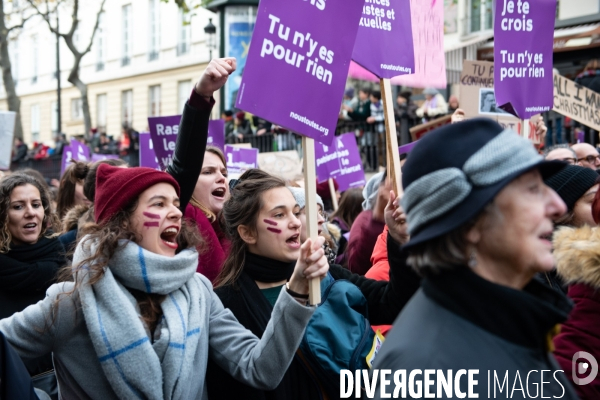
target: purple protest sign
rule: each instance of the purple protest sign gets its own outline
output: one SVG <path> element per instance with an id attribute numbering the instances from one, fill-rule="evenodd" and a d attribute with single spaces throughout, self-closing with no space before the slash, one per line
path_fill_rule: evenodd
<path id="1" fill-rule="evenodd" d="M 244 148 L 226 145 L 225 148 L 225 154 L 227 162 L 227 168 L 230 178 L 237 178 L 248 169 L 254 168 L 258 168 L 258 149 L 254 148 Z"/>
<path id="2" fill-rule="evenodd" d="M 494 30 L 494 71 L 495 103 L 501 108 L 522 119 L 528 119 L 538 113 L 551 110 L 553 106 L 553 40 L 556 11 L 556 0 L 497 0 L 496 4 Z M 481 107 L 486 107 L 486 102 L 480 98 Z"/>
<path id="3" fill-rule="evenodd" d="M 94 153 L 91 157 L 91 161 L 94 162 L 102 161 L 110 159 L 119 159 L 119 157 L 118 155 L 110 154 L 98 154 Z"/>
<path id="4" fill-rule="evenodd" d="M 153 143 L 153 149 L 159 164 L 160 169 L 165 170 L 172 160 L 172 156 L 176 145 L 176 142 L 181 116 L 179 115 L 172 116 L 150 117 L 149 116 L 148 121 L 150 132 L 150 136 Z"/>
<path id="5" fill-rule="evenodd" d="M 145 132 L 141 132 L 139 136 L 139 154 L 140 166 L 147 167 L 155 169 L 160 170 L 160 168 L 153 148 L 153 144 L 149 133 Z"/>
<path id="6" fill-rule="evenodd" d="M 399 149 L 399 154 L 406 154 L 410 153 L 415 145 L 416 145 L 417 141 L 415 141 L 401 146 L 399 146 L 398 151 Z"/>
<path id="7" fill-rule="evenodd" d="M 90 159 L 90 151 L 89 147 L 85 145 L 74 139 L 71 139 L 70 145 L 73 153 L 73 158 L 77 161 L 88 162 Z"/>
<path id="8" fill-rule="evenodd" d="M 215 120 L 209 120 L 209 130 L 208 134 L 207 145 L 215 146 L 224 151 L 225 141 L 225 121 L 222 119 Z"/>
<path id="9" fill-rule="evenodd" d="M 353 60 L 380 78 L 391 78 L 399 75 L 410 74 L 414 72 L 415 62 L 412 27 L 411 22 L 410 0 L 382 0 L 375 3 L 371 0 L 365 0 L 352 57 Z"/>
<path id="10" fill-rule="evenodd" d="M 363 0 L 285 0 L 261 0 L 251 44 L 236 103 L 237 107 L 288 129 L 329 145 L 333 140 L 344 89 L 363 4 Z"/>
<path id="11" fill-rule="evenodd" d="M 89 148 L 85 145 L 72 138 L 69 146 L 64 146 L 63 151 L 61 163 L 61 176 L 62 176 L 70 164 L 71 160 L 72 159 L 76 161 L 88 162 L 90 159 L 90 152 Z"/>
<path id="12" fill-rule="evenodd" d="M 73 157 L 73 152 L 71 146 L 68 145 L 63 147 L 63 150 L 61 164 L 61 170 L 60 175 L 62 176 L 64 173 L 70 162 L 70 161 Z"/>
<path id="13" fill-rule="evenodd" d="M 354 133 L 347 133 L 335 138 L 334 142 L 329 146 L 322 144 L 315 144 L 315 154 L 317 177 L 320 183 L 334 177 L 339 185 L 339 191 L 342 192 L 351 188 L 364 186 L 366 182 L 361 159 L 360 154 L 358 150 Z"/>
<path id="14" fill-rule="evenodd" d="M 154 150 L 160 166 L 164 171 L 171 161 L 175 147 L 181 119 L 181 115 L 172 116 L 149 117 L 148 122 L 150 131 L 150 135 L 154 145 Z M 224 120 L 211 120 L 209 123 L 209 128 L 207 144 L 223 149 L 225 140 L 224 136 L 225 128 Z"/>

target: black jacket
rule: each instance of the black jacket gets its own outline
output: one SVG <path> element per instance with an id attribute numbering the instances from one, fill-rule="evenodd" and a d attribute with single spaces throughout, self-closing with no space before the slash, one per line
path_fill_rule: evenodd
<path id="1" fill-rule="evenodd" d="M 52 238 L 42 237 L 36 244 L 28 245 L 13 246 L 7 254 L 0 254 L 0 320 L 17 313 L 45 298 L 47 289 L 55 282 L 59 269 L 65 265 L 64 249 L 58 238 Z M 30 360 L 24 360 L 28 370 L 33 375 L 41 373 L 52 369 L 51 355 L 42 357 Z"/>
<path id="2" fill-rule="evenodd" d="M 38 396 L 35 394 L 31 380 L 29 375 L 21 360 L 16 352 L 10 345 L 1 331 L 0 334 L 0 399 L 38 400 Z"/>
<path id="3" fill-rule="evenodd" d="M 400 251 L 400 247 L 388 234 L 388 256 L 390 264 L 390 281 L 375 281 L 353 273 L 338 265 L 330 265 L 330 273 L 336 280 L 343 279 L 349 280 L 359 288 L 367 300 L 369 309 L 369 321 L 374 325 L 391 324 L 402 308 L 418 288 L 420 281 L 413 270 L 406 265 L 406 254 Z M 321 398 L 320 391 L 316 380 L 297 355 L 291 364 L 278 387 L 272 391 L 263 391 L 252 388 L 237 381 L 215 364 L 210 361 L 207 370 L 207 385 L 209 397 L 227 400 L 239 399 L 264 400 L 313 400 Z M 236 283 L 237 287 L 229 285 L 215 290 L 225 307 L 230 308 L 240 323 L 261 338 L 268 321 L 272 308 L 248 274 L 243 272 Z"/>
<path id="4" fill-rule="evenodd" d="M 569 300 L 562 294 L 534 280 L 522 290 L 517 290 L 490 282 L 478 276 L 465 266 L 455 270 L 443 272 L 435 277 L 425 279 L 421 288 L 403 310 L 386 339 L 374 363 L 374 369 L 390 369 L 393 375 L 394 371 L 406 370 L 407 382 L 410 372 L 419 369 L 442 370 L 447 379 L 447 369 L 456 374 L 460 369 L 480 371 L 473 378 L 479 382 L 474 387 L 474 393 L 479 393 L 479 398 L 510 398 L 514 385 L 517 389 L 512 398 L 524 398 L 519 388 L 529 391 L 531 397 L 544 381 L 544 397 L 571 399 L 578 398 L 549 350 L 549 333 L 558 324 L 565 321 L 571 308 Z M 500 386 L 507 375 L 507 384 L 502 391 L 497 384 L 494 397 L 495 372 Z M 460 382 L 461 391 L 467 393 L 467 377 L 463 376 Z M 380 386 L 379 381 L 375 393 L 376 400 L 380 398 Z M 434 384 L 429 390 L 435 393 L 437 376 L 433 375 Z M 387 394 L 394 390 L 394 385 L 388 385 Z M 491 393 L 488 397 L 488 370 Z M 424 382 L 424 375 L 419 375 L 417 379 Z M 541 370 L 547 371 L 542 377 Z"/>
<path id="5" fill-rule="evenodd" d="M 175 149 L 171 163 L 167 168 L 166 172 L 173 176 L 180 185 L 180 209 L 184 214 L 187 205 L 191 198 L 201 171 L 208 135 L 208 128 L 211 109 L 215 99 L 211 99 L 210 108 L 199 110 L 193 107 L 186 102 L 180 124 Z"/>

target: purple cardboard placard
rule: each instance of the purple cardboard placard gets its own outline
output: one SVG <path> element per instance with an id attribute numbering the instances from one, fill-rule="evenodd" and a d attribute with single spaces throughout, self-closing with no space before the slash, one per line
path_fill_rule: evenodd
<path id="1" fill-rule="evenodd" d="M 380 78 L 390 78 L 401 75 L 414 73 L 415 63 L 413 36 L 411 20 L 410 0 L 383 0 L 375 2 L 371 0 L 365 0 L 354 47 L 352 59 L 359 64 Z"/>
<path id="2" fill-rule="evenodd" d="M 159 164 L 160 169 L 163 170 L 170 164 L 175 147 L 181 116 L 179 115 L 172 116 L 150 117 L 149 116 L 148 121 L 150 132 L 150 136 L 153 143 L 153 149 Z"/>
<path id="3" fill-rule="evenodd" d="M 73 153 L 73 158 L 77 161 L 87 162 L 90 161 L 90 151 L 89 147 L 85 145 L 74 139 L 71 139 L 70 145 Z"/>
<path id="4" fill-rule="evenodd" d="M 230 174 L 239 176 L 248 169 L 254 168 L 258 168 L 258 149 L 254 148 L 244 148 L 226 145 L 225 148 L 225 154 L 227 162 L 227 169 Z"/>
<path id="5" fill-rule="evenodd" d="M 251 44 L 236 103 L 237 107 L 300 134 L 329 145 L 333 140 L 341 102 L 346 83 L 349 65 L 362 11 L 363 0 L 261 0 Z"/>
<path id="6" fill-rule="evenodd" d="M 60 176 L 62 177 L 70 161 L 73 157 L 73 154 L 72 147 L 69 145 L 65 146 L 64 145 L 61 163 L 61 169 Z"/>
<path id="7" fill-rule="evenodd" d="M 81 161 L 86 162 L 90 161 L 90 151 L 87 146 L 82 144 L 78 141 L 72 138 L 69 145 L 64 147 L 63 150 L 61 165 L 61 171 L 60 175 L 62 176 L 70 164 L 70 160 L 73 159 L 76 161 Z"/>
<path id="8" fill-rule="evenodd" d="M 155 169 L 160 170 L 157 158 L 153 149 L 153 145 L 150 134 L 147 132 L 141 132 L 139 136 L 139 152 L 140 166 L 147 167 Z"/>
<path id="9" fill-rule="evenodd" d="M 410 153 L 415 145 L 416 145 L 417 141 L 413 141 L 413 142 L 400 146 L 399 145 L 398 151 L 399 149 L 399 154 L 406 154 Z"/>
<path id="10" fill-rule="evenodd" d="M 110 159 L 119 159 L 119 157 L 118 155 L 110 154 L 98 154 L 94 153 L 91 157 L 91 162 L 95 162 L 102 161 Z"/>
<path id="11" fill-rule="evenodd" d="M 553 51 L 554 25 L 556 13 L 556 0 L 497 0 L 496 4 L 494 30 L 494 81 L 496 105 L 522 119 L 527 119 L 541 112 L 552 110 L 553 104 Z"/>
<path id="12" fill-rule="evenodd" d="M 150 135 L 154 146 L 154 150 L 160 166 L 164 171 L 171 161 L 175 147 L 181 119 L 181 115 L 172 116 L 149 117 L 148 122 L 150 131 Z M 215 146 L 223 150 L 225 139 L 225 127 L 224 120 L 209 120 L 209 128 L 207 144 Z"/>
<path id="13" fill-rule="evenodd" d="M 339 185 L 339 191 L 342 192 L 351 188 L 364 186 L 366 182 L 361 158 L 358 149 L 354 133 L 349 133 L 337 136 L 331 146 L 325 145 L 320 143 L 315 145 L 315 154 L 317 177 L 318 181 L 322 182 L 334 177 Z"/>
<path id="14" fill-rule="evenodd" d="M 209 123 L 207 145 L 212 145 L 224 150 L 225 142 L 225 121 L 222 119 L 218 119 L 216 120 L 210 120 Z"/>

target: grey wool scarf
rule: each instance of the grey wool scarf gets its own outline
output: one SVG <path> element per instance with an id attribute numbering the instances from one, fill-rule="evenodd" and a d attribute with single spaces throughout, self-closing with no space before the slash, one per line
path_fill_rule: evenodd
<path id="1" fill-rule="evenodd" d="M 197 252 L 193 249 L 184 250 L 174 257 L 162 256 L 145 250 L 135 243 L 124 241 L 109 262 L 103 277 L 93 285 L 89 284 L 90 275 L 85 265 L 80 268 L 76 278 L 82 282 L 79 291 L 84 317 L 97 357 L 112 388 L 120 399 L 182 399 L 189 381 L 199 378 L 193 376 L 193 368 L 200 329 L 200 300 L 201 292 L 198 279 L 194 279 L 197 266 Z M 136 300 L 126 288 L 136 289 L 148 293 L 167 295 L 161 305 L 164 316 L 154 332 L 155 342 L 151 343 L 147 328 L 140 318 L 139 309 Z M 93 250 L 95 246 L 84 238 L 79 244 L 74 255 L 73 265 L 78 266 Z"/>

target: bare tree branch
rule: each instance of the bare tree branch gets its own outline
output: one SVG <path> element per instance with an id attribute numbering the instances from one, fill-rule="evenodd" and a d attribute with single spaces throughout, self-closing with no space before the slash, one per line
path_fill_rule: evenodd
<path id="1" fill-rule="evenodd" d="M 36 15 L 31 15 L 27 17 L 23 19 L 22 19 L 20 24 L 13 26 L 12 26 L 6 30 L 6 35 L 3 37 L 7 38 L 10 33 L 15 30 L 23 28 L 25 23 L 30 19 Z"/>
<path id="2" fill-rule="evenodd" d="M 103 13 L 104 9 L 104 5 L 106 1 L 107 0 L 102 0 L 102 2 L 99 10 L 96 17 L 96 21 L 91 34 L 90 41 L 88 45 L 84 51 L 83 50 L 82 55 L 86 54 L 90 51 L 93 44 L 94 38 L 98 28 L 100 20 L 101 14 Z"/>

